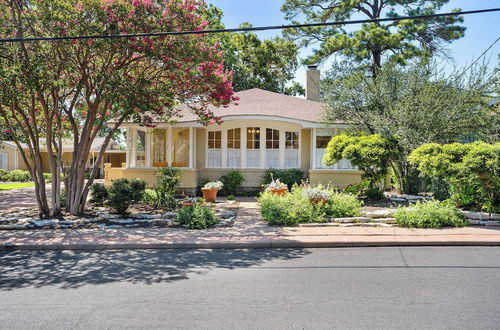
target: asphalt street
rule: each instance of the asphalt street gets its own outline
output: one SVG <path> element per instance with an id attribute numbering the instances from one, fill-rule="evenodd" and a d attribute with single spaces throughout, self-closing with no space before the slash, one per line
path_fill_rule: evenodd
<path id="1" fill-rule="evenodd" d="M 421 248 L 282 249 L 228 250 L 125 250 L 103 251 L 22 251 L 0 252 L 0 329 L 500 329 L 500 247 L 427 247 Z"/>

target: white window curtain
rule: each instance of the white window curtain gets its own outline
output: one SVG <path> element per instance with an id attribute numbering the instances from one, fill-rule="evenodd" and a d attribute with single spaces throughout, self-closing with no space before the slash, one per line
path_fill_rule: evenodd
<path id="1" fill-rule="evenodd" d="M 137 130 L 136 143 L 136 167 L 143 167 L 145 166 L 146 156 L 146 132 L 141 130 Z"/>
<path id="2" fill-rule="evenodd" d="M 240 149 L 227 149 L 227 167 L 230 168 L 239 168 L 241 164 L 241 154 Z"/>
<path id="3" fill-rule="evenodd" d="M 279 150 L 266 150 L 266 154 L 265 165 L 266 168 L 279 168 L 280 164 Z"/>
<path id="4" fill-rule="evenodd" d="M 227 130 L 227 168 L 239 168 L 241 165 L 241 150 L 240 152 L 241 144 L 241 128 L 231 129 Z"/>
<path id="5" fill-rule="evenodd" d="M 221 149 L 222 143 L 222 135 L 221 131 L 208 131 L 208 141 L 207 163 L 207 167 L 213 167 L 218 168 L 222 167 L 222 147 Z"/>
<path id="6" fill-rule="evenodd" d="M 246 147 L 247 147 L 246 154 L 246 168 L 260 168 L 260 131 L 261 131 L 260 127 L 246 127 L 247 140 Z"/>
<path id="7" fill-rule="evenodd" d="M 249 168 L 259 168 L 260 166 L 260 150 L 258 149 L 252 149 L 248 150 L 248 148 L 246 154 L 247 154 L 246 163 L 246 167 Z"/>
<path id="8" fill-rule="evenodd" d="M 0 152 L 0 169 L 8 170 L 8 154 L 4 152 Z"/>
<path id="9" fill-rule="evenodd" d="M 328 166 L 323 163 L 323 157 L 326 152 L 326 148 L 328 143 L 334 135 L 334 128 L 324 128 L 316 130 L 316 134 L 315 167 L 317 169 L 324 169 L 347 170 L 354 170 L 358 168 L 352 166 L 351 162 L 347 159 L 343 159 L 336 163 L 332 165 Z"/>
<path id="10" fill-rule="evenodd" d="M 286 131 L 285 134 L 285 168 L 299 168 L 299 132 L 290 132 Z"/>

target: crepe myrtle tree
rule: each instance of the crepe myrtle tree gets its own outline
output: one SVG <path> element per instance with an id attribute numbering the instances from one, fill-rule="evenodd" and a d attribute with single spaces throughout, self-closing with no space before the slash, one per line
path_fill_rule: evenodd
<path id="1" fill-rule="evenodd" d="M 40 216 L 60 213 L 60 172 L 64 173 L 64 180 L 67 196 L 66 208 L 72 214 L 82 213 L 91 186 L 98 172 L 98 166 L 94 165 L 86 182 L 84 175 L 86 163 L 93 140 L 112 118 L 112 126 L 106 131 L 105 140 L 95 164 L 100 164 L 110 139 L 123 121 L 133 121 L 152 128 L 157 121 L 170 121 L 178 112 L 176 105 L 187 104 L 203 123 L 222 121 L 207 109 L 209 105 L 225 106 L 237 100 L 231 83 L 232 73 L 224 68 L 223 55 L 218 46 L 207 42 L 203 34 L 186 36 L 172 36 L 102 39 L 73 39 L 68 41 L 0 43 L 0 114 L 9 129 L 17 128 L 27 144 L 27 149 L 21 148 L 20 138 L 14 138 L 35 182 Z M 208 23 L 203 18 L 205 2 L 193 0 L 154 1 L 150 0 L 13 0 L 0 2 L 0 38 L 23 38 L 53 36 L 102 35 L 144 33 L 161 31 L 204 30 Z M 49 165 L 53 176 L 51 209 L 48 204 L 43 176 L 43 161 L 40 151 L 48 151 Z M 62 144 L 68 138 L 74 148 L 72 160 L 67 165 L 62 162 Z"/>

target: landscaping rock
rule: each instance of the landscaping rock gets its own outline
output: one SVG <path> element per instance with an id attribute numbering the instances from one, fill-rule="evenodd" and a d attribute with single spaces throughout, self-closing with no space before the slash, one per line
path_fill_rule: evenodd
<path id="1" fill-rule="evenodd" d="M 132 224 L 134 223 L 134 219 L 111 219 L 110 222 L 114 224 L 118 224 L 123 225 L 128 224 Z"/>
<path id="2" fill-rule="evenodd" d="M 97 218 L 84 218 L 79 220 L 83 222 L 84 223 L 97 223 L 99 222 L 108 220 L 107 218 L 99 217 Z"/>
<path id="3" fill-rule="evenodd" d="M 61 220 L 60 222 L 59 220 L 59 225 L 67 226 L 69 225 L 73 225 L 78 223 L 81 221 L 73 220 Z"/>
<path id="4" fill-rule="evenodd" d="M 99 216 L 100 218 L 109 219 L 107 220 L 112 219 L 118 219 L 122 216 L 121 215 L 115 214 L 100 214 Z"/>
<path id="5" fill-rule="evenodd" d="M 395 218 L 377 218 L 379 219 L 374 219 L 374 222 L 377 223 L 394 224 L 398 223 L 397 222 Z"/>
<path id="6" fill-rule="evenodd" d="M 218 214 L 218 217 L 222 219 L 227 219 L 235 216 L 235 212 L 231 211 L 226 211 L 226 212 Z"/>
<path id="7" fill-rule="evenodd" d="M 466 219 L 481 220 L 495 220 L 499 221 L 500 219 L 500 214 L 491 214 L 491 218 L 489 213 L 483 212 L 463 211 L 462 212 Z"/>
<path id="8" fill-rule="evenodd" d="M 171 219 L 176 218 L 178 217 L 178 213 L 174 212 L 167 212 L 162 215 L 162 218 L 167 219 Z"/>
<path id="9" fill-rule="evenodd" d="M 394 212 L 394 210 L 384 209 L 380 210 L 370 211 L 366 211 L 362 212 L 363 216 L 374 219 L 383 218 L 387 218 L 391 216 Z"/>
<path id="10" fill-rule="evenodd" d="M 0 225 L 0 230 L 21 230 L 28 229 L 30 228 L 29 224 L 13 224 L 11 225 Z"/>
<path id="11" fill-rule="evenodd" d="M 162 217 L 162 215 L 160 214 L 134 214 L 136 215 L 131 215 L 132 218 L 139 219 L 158 219 Z"/>
<path id="12" fill-rule="evenodd" d="M 347 227 L 360 226 L 364 224 L 361 223 L 341 223 L 340 222 L 339 227 Z"/>
<path id="13" fill-rule="evenodd" d="M 406 202 L 407 200 L 403 198 L 396 198 L 392 197 L 394 198 L 388 198 L 392 201 L 399 202 Z"/>
<path id="14" fill-rule="evenodd" d="M 361 223 L 368 222 L 372 219 L 365 217 L 348 217 L 346 218 L 331 218 L 330 220 L 331 222 L 344 223 Z"/>
<path id="15" fill-rule="evenodd" d="M 59 224 L 59 220 L 55 219 L 37 219 L 31 221 L 32 224 L 37 227 L 43 227 L 54 226 L 58 224 Z"/>
<path id="16" fill-rule="evenodd" d="M 473 225 L 486 226 L 493 226 L 495 227 L 500 226 L 500 222 L 499 221 L 489 220 L 481 220 L 471 219 L 467 219 L 468 222 Z"/>

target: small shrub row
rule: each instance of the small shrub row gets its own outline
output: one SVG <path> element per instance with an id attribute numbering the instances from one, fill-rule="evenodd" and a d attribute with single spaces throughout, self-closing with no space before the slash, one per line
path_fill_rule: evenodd
<path id="1" fill-rule="evenodd" d="M 333 217 L 351 217 L 359 215 L 362 204 L 355 196 L 330 191 L 326 203 L 312 203 L 305 192 L 303 187 L 295 185 L 290 193 L 288 193 L 283 196 L 276 195 L 268 191 L 262 193 L 258 200 L 263 218 L 266 221 L 271 225 L 282 225 L 286 226 L 312 222 L 324 222 Z"/>
<path id="2" fill-rule="evenodd" d="M 110 187 L 106 187 L 102 184 L 98 183 L 92 185 L 91 188 L 92 194 L 91 201 L 98 205 L 103 205 L 105 204 L 113 208 L 118 214 L 126 214 L 127 210 L 131 204 L 139 202 L 143 199 L 145 188 L 145 181 L 138 179 L 130 179 L 122 178 L 113 181 L 112 185 Z"/>
<path id="3" fill-rule="evenodd" d="M 27 182 L 32 180 L 30 173 L 27 171 L 18 169 L 14 170 L 8 170 L 0 169 L 0 181 L 7 182 Z M 52 182 L 52 177 L 51 173 L 43 173 L 44 180 L 48 183 Z"/>
<path id="4" fill-rule="evenodd" d="M 468 226 L 468 224 L 460 210 L 449 201 L 444 201 L 430 200 L 432 201 L 418 202 L 411 207 L 400 207 L 395 211 L 394 216 L 398 224 L 403 227 L 422 228 L 458 227 Z"/>

